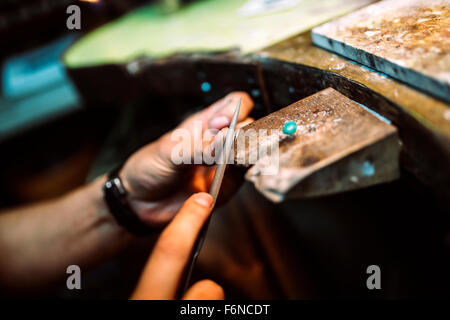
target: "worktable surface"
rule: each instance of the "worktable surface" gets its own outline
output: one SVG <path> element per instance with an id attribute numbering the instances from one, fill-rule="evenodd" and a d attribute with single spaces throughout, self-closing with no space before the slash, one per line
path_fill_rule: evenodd
<path id="1" fill-rule="evenodd" d="M 266 26 L 276 36 L 265 39 L 255 37 L 256 44 L 248 41 L 248 34 L 241 38 L 228 38 L 229 34 L 222 34 L 223 26 L 216 29 L 211 27 L 210 31 L 219 38 L 211 42 L 198 38 L 184 43 L 184 47 L 178 46 L 173 34 L 160 30 L 161 24 L 154 22 L 163 17 L 148 18 L 158 14 L 147 6 L 97 30 L 78 41 L 65 55 L 65 63 L 77 84 L 78 70 L 82 70 L 83 86 L 93 86 L 85 82 L 91 78 L 98 85 L 99 70 L 102 66 L 115 65 L 131 73 L 125 77 L 137 82 L 128 89 L 135 90 L 142 85 L 141 72 L 151 77 L 145 80 L 147 93 L 162 96 L 166 94 L 182 96 L 204 81 L 196 77 L 212 68 L 215 76 L 211 73 L 208 77 L 218 78 L 227 76 L 228 65 L 236 67 L 255 66 L 261 69 L 260 82 L 266 85 L 261 92 L 269 97 L 270 111 L 276 110 L 325 88 L 332 87 L 350 98 L 389 119 L 398 129 L 402 144 L 402 168 L 406 168 L 428 185 L 448 190 L 450 173 L 450 108 L 448 104 L 386 75 L 313 45 L 309 31 L 314 25 L 350 10 L 352 6 L 356 9 L 362 2 L 352 1 L 338 10 L 317 16 L 312 20 L 298 19 L 297 30 L 283 30 L 276 19 Z M 242 51 L 220 56 L 213 54 L 174 56 L 167 56 L 181 48 L 185 51 L 197 51 L 201 42 L 209 51 L 231 47 L 227 44 L 239 44 L 236 40 L 243 41 Z M 216 1 L 205 1 L 200 7 L 182 11 L 179 16 L 181 25 L 177 25 L 176 30 L 199 17 L 196 12 L 208 8 L 214 20 L 218 10 Z M 236 11 L 242 1 L 235 0 L 226 3 L 222 9 Z M 199 31 L 207 20 L 192 24 L 193 29 L 185 30 L 190 34 Z M 173 31 L 176 23 L 169 18 L 166 27 Z M 158 85 L 153 82 L 159 79 L 156 75 L 163 75 L 164 81 Z M 156 46 L 153 39 L 169 40 Z M 111 88 L 105 85 L 106 96 L 113 94 Z M 138 61 L 136 75 L 132 71 L 134 61 Z M 273 17 L 286 18 L 283 13 L 273 13 Z M 199 62 L 204 70 L 200 73 L 196 72 Z M 107 79 L 110 85 L 116 82 L 112 76 Z M 152 56 L 165 56 L 164 60 L 153 59 Z M 232 77 L 238 82 L 242 80 L 236 74 Z M 89 76 L 89 66 L 95 67 Z M 212 92 L 205 92 L 204 97 L 210 96 Z M 158 37 L 149 37 L 157 31 Z M 139 71 L 142 60 L 145 67 Z M 259 27 L 255 20 L 252 28 Z M 186 38 L 187 34 L 182 32 L 181 37 Z M 225 14 L 220 21 L 226 22 Z M 221 89 L 213 86 L 212 91 Z M 96 87 L 96 97 L 100 89 Z"/>

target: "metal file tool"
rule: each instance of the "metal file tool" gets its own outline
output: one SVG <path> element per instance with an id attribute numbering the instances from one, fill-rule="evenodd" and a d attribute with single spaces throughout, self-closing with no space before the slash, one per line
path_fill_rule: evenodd
<path id="1" fill-rule="evenodd" d="M 220 163 L 217 165 L 213 180 L 209 192 L 213 198 L 213 207 L 214 207 L 219 193 L 228 161 L 233 141 L 234 141 L 234 134 L 241 104 L 241 98 L 238 103 L 228 129 L 223 148 L 219 159 L 221 159 Z M 210 216 L 202 228 L 195 243 L 190 259 L 186 266 L 186 268 L 180 283 L 179 299 L 186 292 L 190 284 L 190 280 L 194 265 L 201 249 L 205 238 L 211 217 L 211 214 Z"/>

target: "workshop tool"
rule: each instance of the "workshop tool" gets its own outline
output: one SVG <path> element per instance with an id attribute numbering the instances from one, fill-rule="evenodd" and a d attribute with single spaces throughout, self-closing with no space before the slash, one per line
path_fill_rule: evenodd
<path id="1" fill-rule="evenodd" d="M 213 211 L 219 193 L 228 161 L 232 145 L 234 141 L 234 134 L 241 103 L 241 99 L 239 99 L 238 103 L 228 129 L 222 150 L 219 159 L 223 160 L 217 165 L 212 183 L 209 192 L 213 199 Z M 204 242 L 212 213 L 205 223 L 200 232 L 195 243 L 189 260 L 187 264 L 182 278 L 181 278 L 178 297 L 181 298 L 189 287 L 192 273 L 195 263 Z"/>

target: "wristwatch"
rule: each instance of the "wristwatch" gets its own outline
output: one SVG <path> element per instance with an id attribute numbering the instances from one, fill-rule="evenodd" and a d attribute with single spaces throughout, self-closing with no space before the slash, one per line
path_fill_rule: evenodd
<path id="1" fill-rule="evenodd" d="M 104 199 L 111 213 L 114 217 L 117 223 L 131 233 L 137 235 L 141 236 L 150 234 L 153 230 L 153 229 L 140 220 L 136 212 L 131 207 L 129 203 L 126 190 L 119 176 L 119 172 L 123 165 L 120 165 L 108 174 L 108 178 L 102 189 L 103 191 Z"/>

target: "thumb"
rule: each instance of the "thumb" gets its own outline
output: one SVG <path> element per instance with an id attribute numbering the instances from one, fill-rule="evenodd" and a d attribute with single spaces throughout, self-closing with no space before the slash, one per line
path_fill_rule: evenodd
<path id="1" fill-rule="evenodd" d="M 146 265 L 134 293 L 131 298 L 134 299 L 174 299 L 181 277 L 199 232 L 210 214 L 213 200 L 209 194 L 205 193 L 197 193 L 190 197 L 184 204 L 170 224 L 166 227 L 160 236 Z"/>
<path id="2" fill-rule="evenodd" d="M 225 297 L 224 292 L 222 287 L 216 283 L 210 280 L 203 280 L 194 284 L 186 293 L 183 298 L 183 300 L 224 300 Z"/>

